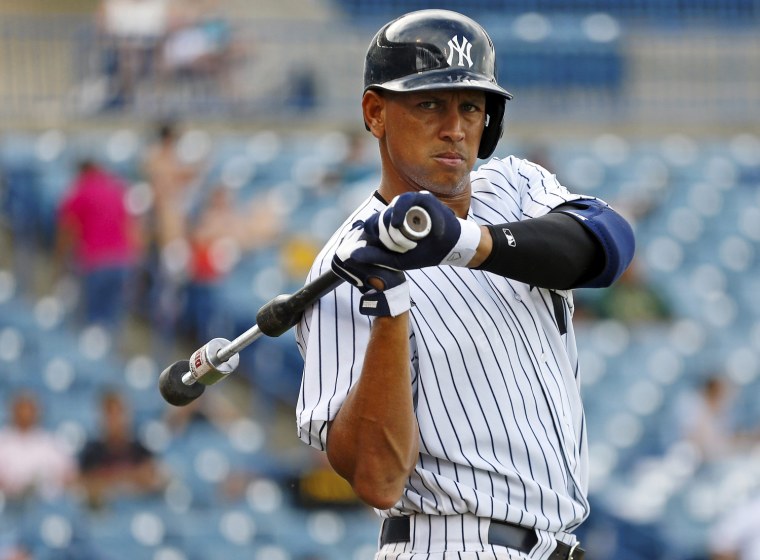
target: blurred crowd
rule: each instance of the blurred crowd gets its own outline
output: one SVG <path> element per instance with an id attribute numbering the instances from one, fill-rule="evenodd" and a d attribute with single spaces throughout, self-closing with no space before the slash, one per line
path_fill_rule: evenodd
<path id="1" fill-rule="evenodd" d="M 81 77 L 77 102 L 79 110 L 86 114 L 158 113 L 182 107 L 186 111 L 214 111 L 223 106 L 250 103 L 250 95 L 262 96 L 263 103 L 272 103 L 265 98 L 273 96 L 289 110 L 297 112 L 313 110 L 318 104 L 320 95 L 315 68 L 294 58 L 277 57 L 277 74 L 271 74 L 272 66 L 261 51 L 258 38 L 241 29 L 228 0 L 100 0 L 92 18 L 92 32 L 82 43 Z M 258 80 L 260 73 L 267 73 L 267 80 Z"/>
<path id="2" fill-rule="evenodd" d="M 197 133 L 170 119 L 154 123 L 128 171 L 102 156 L 102 151 L 78 147 L 69 159 L 70 179 L 60 187 L 51 217 L 51 237 L 13 227 L 4 230 L 15 258 L 6 261 L 20 284 L 18 293 L 31 303 L 54 296 L 70 305 L 64 323 L 80 332 L 99 331 L 116 364 L 142 356 L 152 357 L 154 364 L 167 365 L 174 359 L 187 359 L 194 350 L 213 338 L 241 334 L 229 307 L 218 304 L 225 280 L 241 262 L 267 249 L 278 253 L 289 283 L 301 284 L 320 241 L 295 227 L 283 213 L 282 197 L 271 197 L 267 188 L 240 195 L 241 182 L 234 173 L 225 173 L 212 146 L 187 140 Z M 46 414 L 46 402 L 57 397 L 52 390 L 36 391 L 42 380 L 7 385 L 0 437 L 0 477 L 0 560 L 27 560 L 38 557 L 39 543 L 21 531 L 21 521 L 41 504 L 75 503 L 93 516 L 102 516 L 132 501 L 147 498 L 164 505 L 177 482 L 177 466 L 161 451 L 171 445 L 188 445 L 207 432 L 222 443 L 252 415 L 251 427 L 263 418 L 266 433 L 286 456 L 297 442 L 292 435 L 292 404 L 271 401 L 265 381 L 252 379 L 243 371 L 185 408 L 168 407 L 146 418 L 145 409 L 118 373 L 116 378 L 105 372 L 88 387 L 71 388 L 84 396 L 70 401 L 72 406 L 86 406 L 98 411 L 97 430 L 86 426 L 81 442 L 62 435 Z M 297 452 L 297 469 L 289 458 L 282 464 L 276 453 L 263 459 L 269 476 L 303 506 L 357 507 L 355 496 L 318 453 L 305 448 Z M 342 158 L 312 181 L 311 193 L 332 206 L 342 184 L 365 176 L 372 167 L 363 161 L 359 145 L 347 144 Z M 262 474 L 255 464 L 244 461 L 213 484 L 219 501 L 240 499 Z M 168 436 L 163 445 L 149 445 L 144 429 L 152 421 Z M 247 453 L 261 444 L 254 435 L 242 444 Z M 80 550 L 72 554 L 79 560 L 102 556 Z M 279 367 L 266 368 L 260 375 L 280 376 Z M 158 394 L 154 378 L 148 389 L 153 397 Z M 133 415 L 134 407 L 142 407 L 142 417 Z M 31 183 L 21 182 L 21 189 L 31 189 Z M 14 266 L 29 260 L 32 265 Z M 43 373 L 29 372 L 36 379 Z"/>
<path id="3" fill-rule="evenodd" d="M 214 88 L 221 88 L 229 94 L 231 72 L 238 55 L 235 39 L 230 20 L 224 9 L 224 2 L 217 0 L 102 0 L 96 13 L 97 41 L 103 51 L 103 70 L 108 79 L 103 109 L 121 109 L 134 104 L 137 85 L 147 77 L 159 84 L 181 81 L 201 89 L 208 94 L 214 94 Z"/>
<path id="4" fill-rule="evenodd" d="M 178 146 L 181 131 L 171 121 L 157 125 L 155 139 L 145 150 L 140 168 L 144 202 L 136 202 L 128 197 L 131 187 L 124 178 L 100 163 L 86 158 L 80 162 L 75 177 L 60 201 L 54 245 L 54 282 L 73 277 L 81 289 L 81 320 L 86 324 L 97 324 L 118 338 L 122 338 L 128 319 L 141 319 L 147 321 L 156 351 L 164 355 L 174 355 L 178 336 L 191 343 L 200 342 L 219 330 L 219 322 L 225 320 L 213 301 L 213 288 L 235 264 L 240 254 L 271 245 L 281 233 L 282 224 L 278 219 L 278 209 L 265 199 L 257 199 L 241 205 L 232 192 L 232 187 L 221 182 L 210 184 L 208 161 L 184 158 Z"/>

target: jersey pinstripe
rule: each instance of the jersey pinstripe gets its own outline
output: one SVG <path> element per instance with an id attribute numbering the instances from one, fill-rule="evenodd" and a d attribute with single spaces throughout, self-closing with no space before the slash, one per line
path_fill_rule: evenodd
<path id="1" fill-rule="evenodd" d="M 419 513 L 442 515 L 465 513 L 507 521 L 548 532 L 569 531 L 581 523 L 588 513 L 587 490 L 588 461 L 576 346 L 572 325 L 572 293 L 541 289 L 478 270 L 445 266 L 407 271 L 413 304 L 410 314 L 410 340 L 413 393 L 421 440 L 421 454 L 401 500 L 392 509 L 379 512 L 383 517 Z M 344 283 L 307 310 L 296 329 L 296 339 L 305 362 L 301 390 L 296 412 L 299 438 L 322 450 L 326 444 L 326 423 L 333 419 L 360 372 L 370 331 L 371 319 L 358 313 L 359 291 Z M 531 162 L 512 157 L 491 160 L 472 173 L 472 201 L 468 218 L 483 224 L 495 224 L 538 217 L 566 201 L 581 198 L 561 186 L 553 175 Z M 334 248 L 353 222 L 383 208 L 380 199 L 373 195 L 363 202 L 329 241 L 315 261 L 310 276 L 314 277 L 329 268 Z"/>

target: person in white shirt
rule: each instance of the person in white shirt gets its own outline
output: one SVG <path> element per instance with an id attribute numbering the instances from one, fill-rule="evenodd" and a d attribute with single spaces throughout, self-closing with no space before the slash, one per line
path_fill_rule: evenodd
<path id="1" fill-rule="evenodd" d="M 21 391 L 12 396 L 9 408 L 10 416 L 6 426 L 0 430 L 0 490 L 8 501 L 22 500 L 28 497 L 54 498 L 62 494 L 70 483 L 76 479 L 77 469 L 73 452 L 50 432 L 42 427 L 39 420 L 39 405 L 35 396 L 29 392 Z"/>
<path id="2" fill-rule="evenodd" d="M 753 498 L 745 502 L 740 506 L 730 511 L 723 517 L 718 519 L 709 536 L 710 560 L 760 560 L 760 494 L 756 494 Z"/>

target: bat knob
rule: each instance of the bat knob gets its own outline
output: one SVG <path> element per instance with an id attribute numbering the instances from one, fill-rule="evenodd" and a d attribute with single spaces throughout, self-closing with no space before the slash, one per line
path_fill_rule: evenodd
<path id="1" fill-rule="evenodd" d="M 191 385 L 186 385 L 183 381 L 183 376 L 190 371 L 189 360 L 181 360 L 176 362 L 167 368 L 160 374 L 158 383 L 160 392 L 165 401 L 174 406 L 185 406 L 187 405 L 202 395 L 205 389 L 205 385 L 200 383 L 195 383 Z"/>
<path id="2" fill-rule="evenodd" d="M 419 206 L 412 206 L 407 212 L 401 229 L 404 236 L 411 240 L 418 240 L 422 239 L 428 235 L 432 228 L 432 221 L 428 212 L 423 208 Z"/>

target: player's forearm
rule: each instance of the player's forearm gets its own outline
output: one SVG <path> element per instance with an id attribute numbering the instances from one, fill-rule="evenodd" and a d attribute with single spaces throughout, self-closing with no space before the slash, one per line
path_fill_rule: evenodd
<path id="1" fill-rule="evenodd" d="M 489 229 L 485 226 L 480 226 L 481 234 L 480 241 L 475 254 L 467 265 L 470 268 L 477 268 L 490 256 L 493 248 L 493 239 Z"/>
<path id="2" fill-rule="evenodd" d="M 605 257 L 602 248 L 586 230 L 574 219 L 562 214 L 551 213 L 543 217 L 495 226 L 481 226 L 482 235 L 475 257 L 467 264 L 471 268 L 478 268 L 532 285 L 553 289 L 568 289 L 574 287 L 585 278 L 596 275 L 602 267 Z"/>
<path id="3" fill-rule="evenodd" d="M 482 257 L 488 249 L 488 240 L 484 231 L 478 251 L 482 261 L 469 262 L 469 266 L 544 288 L 560 289 L 608 287 L 620 277 L 633 259 L 635 248 L 635 238 L 630 224 L 602 200 L 585 198 L 566 202 L 544 216 L 503 224 L 486 226 L 491 236 L 489 255 Z"/>
<path id="4" fill-rule="evenodd" d="M 408 313 L 395 318 L 381 316 L 375 320 L 360 379 L 350 393 L 329 429 L 327 452 L 332 467 L 350 483 L 358 496 L 369 505 L 382 509 L 390 508 L 399 500 L 408 477 L 416 464 L 419 451 L 419 436 L 412 399 L 408 344 Z"/>

